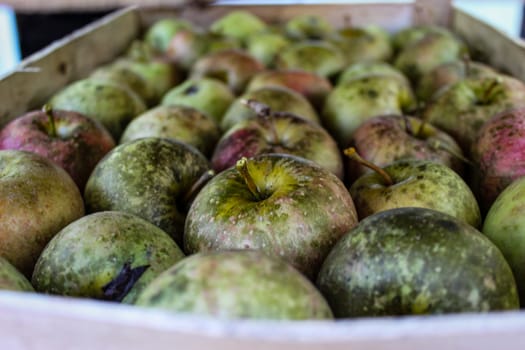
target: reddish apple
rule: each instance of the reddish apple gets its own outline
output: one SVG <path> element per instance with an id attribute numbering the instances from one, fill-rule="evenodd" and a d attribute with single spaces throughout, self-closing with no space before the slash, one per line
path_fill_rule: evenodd
<path id="1" fill-rule="evenodd" d="M 46 107 L 42 110 L 29 112 L 15 119 L 6 125 L 0 132 L 0 149 L 5 150 L 9 149 L 29 151 L 40 155 L 52 161 L 64 169 L 72 178 L 82 191 L 91 172 L 100 159 L 116 145 L 110 133 L 104 128 L 100 122 L 73 111 L 55 110 Z"/>

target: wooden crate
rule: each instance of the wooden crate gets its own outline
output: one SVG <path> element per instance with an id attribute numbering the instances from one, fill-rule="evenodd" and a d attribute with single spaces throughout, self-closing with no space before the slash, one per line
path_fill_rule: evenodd
<path id="1" fill-rule="evenodd" d="M 221 350 L 296 349 L 329 350 L 350 349 L 376 350 L 385 349 L 408 350 L 468 349 L 487 350 L 497 349 L 522 350 L 525 346 L 525 312 L 514 312 L 417 317 L 363 319 L 336 321 L 267 322 L 242 320 L 230 321 L 187 315 L 179 315 L 104 302 L 0 291 L 0 350 L 54 349 L 127 349 L 214 349 Z M 177 8 L 128 8 L 107 17 L 55 43 L 24 61 L 17 71 L 0 79 L 0 125 L 27 110 L 41 106 L 48 97 L 71 81 L 84 77 L 97 66 L 111 60 L 121 53 L 133 39 L 140 35 L 144 27 L 156 19 L 172 14 L 191 19 L 199 23 L 205 23 L 237 7 L 211 7 L 203 12 Z M 298 13 L 313 13 L 327 17 L 336 25 L 343 23 L 345 15 L 350 15 L 356 25 L 374 23 L 393 31 L 415 23 L 429 22 L 449 25 L 473 47 L 484 52 L 494 65 L 525 80 L 525 46 L 459 10 L 449 7 L 449 1 L 420 0 L 415 3 L 287 6 L 252 6 L 251 10 L 266 20 L 284 20 Z"/>

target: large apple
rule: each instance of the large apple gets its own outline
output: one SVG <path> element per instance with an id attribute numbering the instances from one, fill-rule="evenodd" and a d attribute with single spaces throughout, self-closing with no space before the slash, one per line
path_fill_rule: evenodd
<path id="1" fill-rule="evenodd" d="M 154 280 L 139 296 L 136 305 L 146 307 L 161 309 L 173 312 L 215 316 L 225 318 L 292 320 L 321 319 L 333 319 L 332 313 L 325 299 L 310 281 L 298 271 L 281 259 L 277 259 L 256 251 L 243 251 L 237 250 L 195 254 L 181 261 Z"/>
<path id="2" fill-rule="evenodd" d="M 498 248 L 473 227 L 450 216 L 433 210 L 421 208 L 400 208 L 379 213 L 363 220 L 337 243 L 324 262 L 317 281 L 318 286 L 329 302 L 336 317 L 343 318 L 351 317 L 390 316 L 468 312 L 486 312 L 496 310 L 519 309 L 519 303 L 515 282 L 508 264 Z"/>
<path id="3" fill-rule="evenodd" d="M 0 228 L 0 254 L 19 270 L 27 276 L 31 274 L 35 262 L 48 241 L 60 230 L 71 222 L 84 215 L 84 205 L 78 188 L 71 178 L 64 170 L 47 159 L 37 154 L 24 151 L 10 150 L 1 150 L 0 155 L 0 220 L 2 224 Z"/>
<path id="4" fill-rule="evenodd" d="M 225 133 L 219 141 L 212 157 L 212 167 L 219 172 L 235 165 L 238 159 L 245 157 L 251 157 L 265 153 L 283 153 L 296 155 L 313 161 L 343 179 L 343 164 L 340 152 L 336 143 L 326 130 L 317 124 L 289 113 L 272 112 L 268 106 L 249 99 L 247 104 L 259 113 L 257 118 L 247 119 L 236 124 Z"/>
<path id="5" fill-rule="evenodd" d="M 209 162 L 198 150 L 186 144 L 168 139 L 152 137 L 147 137 L 134 140 L 117 146 L 98 163 L 87 182 L 84 195 L 87 212 L 94 212 L 112 210 L 122 211 L 134 214 L 145 219 L 159 227 L 172 236 L 177 242 L 181 242 L 187 201 L 191 197 L 192 188 L 209 169 Z"/>
<path id="6" fill-rule="evenodd" d="M 473 168 L 473 186 L 483 209 L 487 210 L 499 194 L 513 181 L 525 175 L 525 155 L 524 151 L 525 143 L 525 108 L 523 107 L 518 109 L 507 111 L 493 117 L 482 127 L 474 144 L 472 150 L 472 157 L 476 166 Z"/>
<path id="7" fill-rule="evenodd" d="M 82 192 L 92 170 L 102 157 L 114 147 L 115 143 L 111 135 L 100 123 L 93 119 L 72 111 L 52 110 L 47 105 L 44 110 L 29 112 L 15 119 L 6 125 L 0 132 L 0 149 L 10 149 L 30 151 L 41 155 L 49 159 L 67 171 Z"/>
<path id="8" fill-rule="evenodd" d="M 230 249 L 254 249 L 261 250 L 272 256 L 282 257 L 308 276 L 314 278 L 326 254 L 340 237 L 356 224 L 357 217 L 352 200 L 343 183 L 334 174 L 303 158 L 281 154 L 265 154 L 249 159 L 243 158 L 234 167 L 224 171 L 213 178 L 198 194 L 189 210 L 185 226 L 184 239 L 185 252 L 190 253 Z"/>
<path id="9" fill-rule="evenodd" d="M 423 118 L 454 137 L 465 153 L 469 153 L 473 143 L 479 131 L 485 122 L 495 115 L 509 109 L 525 106 L 525 84 L 517 79 L 507 76 L 500 75 L 494 77 L 468 78 L 454 84 L 437 96 L 424 112 Z"/>
<path id="10" fill-rule="evenodd" d="M 38 292 L 68 296 L 85 297 L 114 301 L 123 301 L 131 304 L 143 288 L 158 275 L 183 258 L 184 254 L 168 234 L 152 224 L 134 215 L 116 211 L 106 211 L 85 216 L 65 227 L 52 239 L 43 251 L 36 264 L 32 278 L 32 282 Z"/>
<path id="11" fill-rule="evenodd" d="M 423 123 L 420 119 L 407 116 L 390 115 L 375 117 L 363 123 L 353 134 L 352 145 L 362 157 L 380 167 L 384 167 L 398 160 L 409 159 L 427 160 L 441 163 L 455 170 L 458 174 L 463 175 L 465 159 L 460 148 L 452 137 L 428 123 Z M 349 166 L 349 175 L 354 179 L 371 170 L 350 159 Z"/>
<path id="12" fill-rule="evenodd" d="M 433 162 L 409 159 L 395 162 L 383 168 L 382 173 L 376 172 L 364 174 L 352 184 L 350 191 L 360 218 L 364 218 L 378 212 L 399 207 L 419 207 L 428 208 L 440 211 L 455 217 L 475 227 L 479 227 L 481 223 L 481 217 L 479 207 L 471 190 L 458 174 L 448 167 L 442 164 Z M 353 157 L 353 148 L 344 152 Z"/>

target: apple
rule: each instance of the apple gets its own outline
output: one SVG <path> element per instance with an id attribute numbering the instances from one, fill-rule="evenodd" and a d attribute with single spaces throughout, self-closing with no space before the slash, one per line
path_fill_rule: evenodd
<path id="1" fill-rule="evenodd" d="M 136 303 L 137 306 L 167 310 L 172 312 L 214 316 L 229 319 L 237 318 L 248 319 L 296 320 L 321 319 L 333 319 L 332 313 L 325 299 L 312 283 L 298 271 L 281 259 L 271 258 L 260 252 L 254 251 L 222 251 L 196 254 L 181 261 L 154 280 L 140 295 Z"/>
<path id="2" fill-rule="evenodd" d="M 263 33 L 256 34 L 249 37 L 246 45 L 248 53 L 250 54 L 262 63 L 267 67 L 273 67 L 275 64 L 275 60 L 279 52 L 289 45 L 290 45 L 290 41 L 284 36 L 282 34 L 270 32 L 261 32 Z"/>
<path id="3" fill-rule="evenodd" d="M 162 105 L 145 112 L 130 122 L 122 135 L 120 142 L 121 144 L 135 139 L 147 137 L 157 137 L 168 138 L 186 143 L 196 148 L 205 155 L 211 154 L 220 136 L 220 132 L 219 127 L 215 121 L 204 114 L 193 108 L 180 105 Z"/>
<path id="4" fill-rule="evenodd" d="M 342 49 L 348 64 L 363 62 L 373 62 L 386 61 L 390 59 L 392 55 L 392 47 L 390 43 L 390 36 L 385 30 L 377 26 L 370 25 L 362 28 L 347 26 L 339 30 L 333 35 L 328 40 L 337 46 Z"/>
<path id="5" fill-rule="evenodd" d="M 237 95 L 242 93 L 250 80 L 253 76 L 264 69 L 264 65 L 252 56 L 241 50 L 235 49 L 230 50 L 225 50 L 209 54 L 202 57 L 194 63 L 190 73 L 190 78 L 199 78 L 206 77 L 215 78 L 222 81 L 228 85 L 233 92 Z"/>
<path id="6" fill-rule="evenodd" d="M 281 69 L 295 69 L 302 70 L 314 73 L 326 78 L 330 78 L 340 72 L 346 66 L 346 60 L 344 54 L 337 46 L 325 41 L 301 41 L 288 46 L 282 50 L 276 59 L 276 68 Z"/>
<path id="7" fill-rule="evenodd" d="M 365 121 L 376 116 L 393 114 L 398 115 L 408 113 L 415 108 L 416 101 L 410 86 L 395 77 L 384 75 L 371 75 L 358 80 L 353 80 L 337 85 L 327 97 L 322 114 L 322 122 L 341 147 L 347 147 L 350 143 L 353 133 Z"/>
<path id="8" fill-rule="evenodd" d="M 114 301 L 122 301 L 132 304 L 142 289 L 159 274 L 183 258 L 184 254 L 168 234 L 152 224 L 134 215 L 115 211 L 108 211 L 85 216 L 62 229 L 48 244 L 37 261 L 32 277 L 32 282 L 38 292 L 68 296 L 83 297 Z"/>
<path id="9" fill-rule="evenodd" d="M 33 292 L 34 288 L 24 275 L 20 273 L 17 269 L 6 260 L 0 256 L 0 290 L 4 290 Z"/>
<path id="10" fill-rule="evenodd" d="M 452 137 L 428 123 L 424 123 L 420 119 L 408 116 L 389 115 L 376 117 L 368 120 L 359 126 L 353 134 L 351 144 L 362 158 L 380 167 L 384 167 L 398 160 L 411 159 L 434 161 L 449 167 L 462 176 L 464 172 L 464 163 L 469 161 L 464 157 L 461 149 Z M 371 169 L 349 159 L 349 174 L 355 179 Z"/>
<path id="11" fill-rule="evenodd" d="M 0 255 L 26 276 L 30 276 L 35 262 L 47 243 L 57 232 L 70 223 L 84 215 L 84 205 L 78 188 L 69 175 L 61 168 L 42 156 L 30 152 L 14 150 L 1 150 L 0 155 L 0 220 L 2 224 L 0 228 Z"/>
<path id="12" fill-rule="evenodd" d="M 52 110 L 48 104 L 43 110 L 32 111 L 16 118 L 6 125 L 0 132 L 0 150 L 10 149 L 34 152 L 50 160 L 65 170 L 77 184 L 78 188 L 82 191 L 92 170 L 104 155 L 115 147 L 115 142 L 107 130 L 97 121 L 75 112 L 59 110 Z"/>
<path id="13" fill-rule="evenodd" d="M 111 134 L 115 140 L 119 139 L 123 130 L 132 119 L 146 110 L 146 106 L 143 100 L 130 89 L 123 85 L 93 78 L 89 78 L 76 81 L 59 91 L 50 99 L 49 103 L 53 109 L 58 109 L 75 111 L 97 120 L 103 124 Z"/>
<path id="14" fill-rule="evenodd" d="M 169 90 L 164 96 L 162 100 L 162 105 L 181 105 L 194 108 L 205 114 L 219 124 L 222 120 L 224 114 L 232 102 L 234 101 L 235 97 L 229 87 L 219 80 L 210 78 L 201 78 L 197 79 L 189 79 Z"/>
<path id="15" fill-rule="evenodd" d="M 525 266 L 522 261 L 525 261 L 525 205 L 525 177 L 520 177 L 514 181 L 501 192 L 491 206 L 486 216 L 482 231 L 502 252 L 509 264 L 514 274 L 518 289 L 521 302 L 525 301 Z"/>
<path id="16" fill-rule="evenodd" d="M 222 130 L 226 131 L 238 123 L 244 120 L 256 117 L 256 112 L 246 106 L 244 101 L 249 100 L 253 100 L 268 105 L 273 111 L 280 112 L 287 112 L 319 124 L 319 118 L 317 112 L 303 95 L 285 87 L 275 86 L 268 86 L 256 90 L 248 91 L 234 101 L 225 113 L 220 124 Z"/>
<path id="17" fill-rule="evenodd" d="M 469 154 L 473 143 L 480 129 L 491 117 L 506 110 L 525 106 L 525 84 L 517 79 L 501 75 L 496 77 L 467 78 L 452 85 L 436 98 L 424 111 L 422 118 L 454 137 L 465 153 Z"/>
<path id="18" fill-rule="evenodd" d="M 334 174 L 314 163 L 303 158 L 282 154 L 264 154 L 249 159 L 243 158 L 237 162 L 236 166 L 220 173 L 210 180 L 197 195 L 188 212 L 184 234 L 184 249 L 188 254 L 229 249 L 251 249 L 260 250 L 273 257 L 277 256 L 283 258 L 309 277 L 314 278 L 327 253 L 339 238 L 357 223 L 357 217 L 352 200 L 343 183 Z"/>
<path id="19" fill-rule="evenodd" d="M 479 132 L 472 148 L 472 157 L 475 164 L 473 175 L 473 184 L 474 190 L 478 195 L 480 204 L 483 209 L 487 210 L 500 193 L 513 181 L 525 175 L 525 155 L 523 151 L 525 146 L 525 106 L 517 109 L 507 111 L 497 115 L 486 122 Z"/>
<path id="20" fill-rule="evenodd" d="M 360 80 L 372 76 L 387 76 L 395 78 L 400 80 L 404 84 L 410 87 L 410 83 L 403 73 L 399 70 L 390 64 L 385 62 L 360 62 L 349 65 L 345 69 L 338 77 L 337 84 L 338 85 L 351 81 Z"/>
<path id="21" fill-rule="evenodd" d="M 296 40 L 321 40 L 330 36 L 334 32 L 334 28 L 326 19 L 320 16 L 311 14 L 300 14 L 302 15 L 297 15 L 287 21 L 284 26 L 284 31 L 289 38 Z"/>
<path id="22" fill-rule="evenodd" d="M 210 31 L 213 33 L 232 38 L 241 42 L 246 42 L 249 37 L 265 30 L 267 25 L 259 18 L 255 15 L 247 11 L 239 10 L 234 10 L 214 21 L 210 26 Z"/>
<path id="23" fill-rule="evenodd" d="M 87 182 L 84 194 L 87 212 L 91 213 L 111 210 L 122 211 L 139 216 L 164 230 L 179 243 L 181 242 L 186 208 L 194 190 L 194 186 L 202 176 L 207 176 L 209 168 L 209 162 L 198 150 L 186 144 L 168 139 L 148 137 L 134 140 L 117 146 L 98 163 Z"/>
<path id="24" fill-rule="evenodd" d="M 434 210 L 422 208 L 398 208 L 378 213 L 363 220 L 337 243 L 324 262 L 317 280 L 317 285 L 328 301 L 337 318 L 437 314 L 466 312 L 482 312 L 519 309 L 519 301 L 511 269 L 498 248 L 473 227 L 453 217 Z"/>
<path id="25" fill-rule="evenodd" d="M 332 85 L 329 80 L 314 73 L 298 70 L 267 70 L 256 75 L 252 78 L 246 89 L 247 92 L 257 90 L 263 87 L 278 86 L 289 88 L 303 95 L 319 112 L 322 108 L 327 95 L 332 89 Z"/>
<path id="26" fill-rule="evenodd" d="M 417 25 L 405 28 L 393 34 L 391 39 L 394 50 L 398 53 L 403 50 L 413 45 L 428 35 L 438 35 L 449 36 L 454 37 L 454 34 L 447 28 L 442 26 L 432 25 Z"/>
<path id="27" fill-rule="evenodd" d="M 188 21 L 183 19 L 175 18 L 165 18 L 157 21 L 150 26 L 149 27 L 145 35 L 145 42 L 149 45 L 155 50 L 160 53 L 164 53 L 166 50 L 170 41 L 175 34 L 179 31 L 185 29 L 190 29 L 194 26 Z"/>
<path id="28" fill-rule="evenodd" d="M 481 216 L 478 204 L 471 190 L 458 174 L 448 167 L 439 163 L 410 159 L 397 161 L 383 168 L 376 167 L 365 161 L 352 148 L 345 150 L 345 154 L 353 158 L 362 164 L 374 168 L 375 172 L 364 174 L 354 182 L 350 188 L 350 193 L 354 201 L 360 220 L 378 212 L 390 209 L 404 207 L 420 207 L 432 209 L 448 214 L 475 227 L 479 227 L 481 223 Z"/>
<path id="29" fill-rule="evenodd" d="M 336 143 L 326 130 L 317 124 L 306 120 L 289 113 L 275 112 L 271 111 L 270 107 L 252 100 L 246 100 L 246 104 L 257 113 L 257 117 L 241 121 L 229 129 L 221 138 L 216 147 L 211 160 L 213 169 L 218 172 L 222 171 L 235 165 L 237 161 L 243 157 L 251 157 L 265 153 L 282 153 L 296 155 L 313 161 L 343 179 L 343 165 L 340 152 Z"/>

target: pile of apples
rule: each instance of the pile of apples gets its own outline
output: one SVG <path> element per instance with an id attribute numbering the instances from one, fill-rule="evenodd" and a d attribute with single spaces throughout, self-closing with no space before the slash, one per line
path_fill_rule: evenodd
<path id="1" fill-rule="evenodd" d="M 282 24 L 268 24 L 247 11 L 232 11 L 203 29 L 182 19 L 170 18 L 158 21 L 120 57 L 58 91 L 41 110 L 30 111 L 5 125 L 0 133 L 0 288 L 96 299 L 226 318 L 323 319 L 369 316 L 481 312 L 517 309 L 525 298 L 525 174 L 525 84 L 482 63 L 471 60 L 466 45 L 446 28 L 419 25 L 391 34 L 376 26 L 336 28 L 317 15 L 299 15 Z"/>

